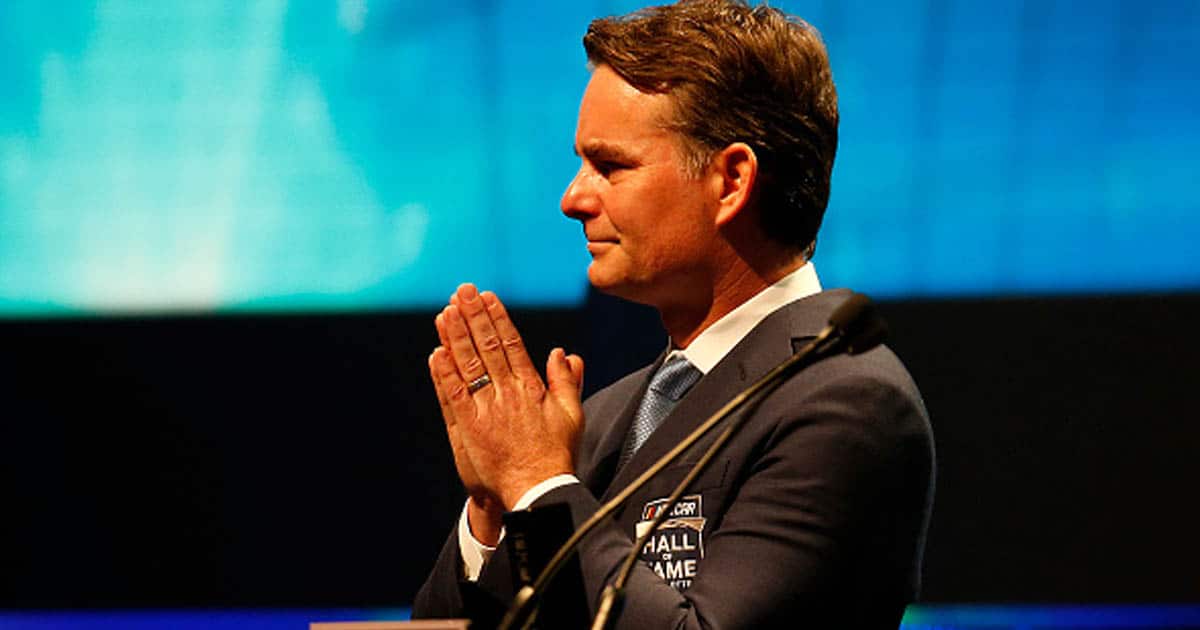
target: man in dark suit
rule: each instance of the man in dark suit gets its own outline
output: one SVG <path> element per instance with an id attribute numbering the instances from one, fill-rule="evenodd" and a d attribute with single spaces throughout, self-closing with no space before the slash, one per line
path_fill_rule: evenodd
<path id="1" fill-rule="evenodd" d="M 847 292 L 822 291 L 810 258 L 826 203 L 837 138 L 837 104 L 825 49 L 814 29 L 773 9 L 729 1 L 697 0 L 594 22 L 583 40 L 594 71 L 581 104 L 575 143 L 583 165 L 563 196 L 562 212 L 582 223 L 591 255 L 588 278 L 598 289 L 657 308 L 671 342 L 661 359 L 580 403 L 583 360 L 556 348 L 548 358 L 543 382 L 498 297 L 463 284 L 435 321 L 442 342 L 429 360 L 460 477 L 470 495 L 459 523 L 414 606 L 416 616 L 462 616 L 487 599 L 503 602 L 515 592 L 501 527 L 504 511 L 559 502 L 569 505 L 577 525 L 733 396 L 815 336 Z M 932 497 L 932 434 L 917 389 L 895 356 L 880 348 L 861 355 L 835 357 L 792 377 L 754 409 L 743 427 L 640 551 L 618 627 L 895 627 L 919 586 L 920 560 Z M 582 544 L 579 555 L 588 604 L 593 607 L 638 534 L 704 447 L 704 442 L 667 470 Z"/>

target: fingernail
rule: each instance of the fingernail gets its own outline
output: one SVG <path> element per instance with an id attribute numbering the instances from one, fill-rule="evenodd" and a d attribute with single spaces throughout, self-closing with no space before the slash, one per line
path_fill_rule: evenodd
<path id="1" fill-rule="evenodd" d="M 465 284 L 462 288 L 462 294 L 464 298 L 469 301 L 475 300 L 478 296 L 478 292 L 476 288 L 473 284 Z"/>

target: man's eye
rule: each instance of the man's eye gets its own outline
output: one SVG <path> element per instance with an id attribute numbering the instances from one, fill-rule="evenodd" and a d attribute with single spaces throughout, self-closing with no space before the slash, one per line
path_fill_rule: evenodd
<path id="1" fill-rule="evenodd" d="M 619 162 L 604 161 L 596 163 L 596 168 L 599 173 L 606 176 L 612 173 L 628 168 L 628 165 Z"/>

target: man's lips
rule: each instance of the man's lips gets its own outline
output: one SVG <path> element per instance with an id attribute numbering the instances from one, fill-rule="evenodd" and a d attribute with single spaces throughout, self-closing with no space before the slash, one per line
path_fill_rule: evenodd
<path id="1" fill-rule="evenodd" d="M 599 239 L 588 239 L 587 248 L 590 253 L 595 254 L 616 244 L 617 240 Z"/>

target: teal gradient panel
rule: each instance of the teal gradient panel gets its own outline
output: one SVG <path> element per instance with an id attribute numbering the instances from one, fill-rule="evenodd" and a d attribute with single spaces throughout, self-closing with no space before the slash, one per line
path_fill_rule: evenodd
<path id="1" fill-rule="evenodd" d="M 0 9 L 0 316 L 142 312 L 415 308 L 439 305 L 458 282 L 472 280 L 520 305 L 574 305 L 585 295 L 587 257 L 579 227 L 559 214 L 558 199 L 578 164 L 571 152 L 576 107 L 588 75 L 580 40 L 589 19 L 639 7 L 632 1 L 535 2 L 466 1 L 437 4 L 405 0 L 142 2 L 132 0 L 8 0 Z M 1200 196 L 1195 186 L 1200 128 L 1194 105 L 1200 96 L 1200 3 L 1159 0 L 1099 0 L 1083 11 L 1068 1 L 980 3 L 959 0 L 877 2 L 776 2 L 820 27 L 831 50 L 842 110 L 841 142 L 831 203 L 816 261 L 825 283 L 890 297 L 1191 290 L 1200 289 Z"/>

